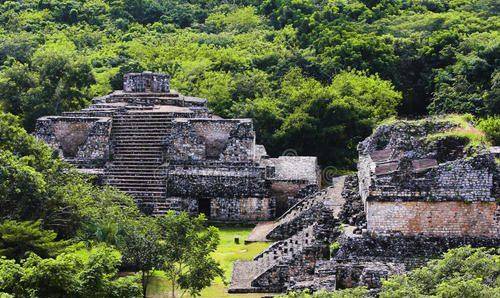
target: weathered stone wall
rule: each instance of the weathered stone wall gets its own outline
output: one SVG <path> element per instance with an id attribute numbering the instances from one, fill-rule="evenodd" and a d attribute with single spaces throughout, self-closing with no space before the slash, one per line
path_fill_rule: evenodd
<path id="1" fill-rule="evenodd" d="M 212 160 L 223 162 L 253 162 L 255 155 L 255 136 L 252 122 L 248 120 L 191 119 L 178 119 L 173 121 L 172 134 L 165 139 L 166 157 L 169 160 L 178 162 Z"/>
<path id="2" fill-rule="evenodd" d="M 339 218 L 343 223 L 358 227 L 358 228 L 366 228 L 366 216 L 364 206 L 359 191 L 358 177 L 354 174 L 355 175 L 350 175 L 345 178 L 344 187 L 342 191 L 342 197 L 346 200 L 342 207 L 339 216 Z"/>
<path id="3" fill-rule="evenodd" d="M 71 161 L 76 165 L 86 167 L 102 167 L 108 158 L 109 152 L 109 144 L 111 125 L 111 121 L 109 118 L 85 117 L 44 117 L 37 120 L 35 131 L 35 136 L 45 142 L 58 151 L 61 157 Z"/>
<path id="4" fill-rule="evenodd" d="M 229 221 L 254 221 L 271 220 L 274 216 L 274 207 L 275 203 L 273 198 L 250 197 L 238 198 L 224 198 L 220 197 L 211 199 L 210 204 L 210 220 Z"/>
<path id="5" fill-rule="evenodd" d="M 500 247 L 500 238 L 472 237 L 439 237 L 417 236 L 403 236 L 399 234 L 385 235 L 357 235 L 345 233 L 336 240 L 340 243 L 340 248 L 332 258 L 339 261 L 384 261 L 404 263 L 407 265 L 407 269 L 411 269 L 416 266 L 421 264 L 429 259 L 438 257 L 450 249 L 462 246 L 469 245 L 473 247 Z"/>
<path id="6" fill-rule="evenodd" d="M 496 202 L 498 195 L 495 180 L 498 180 L 498 171 L 493 155 L 482 147 L 466 148 L 467 140 L 453 134 L 437 134 L 457 128 L 457 124 L 449 120 L 427 119 L 418 121 L 401 121 L 379 127 L 375 132 L 358 146 L 359 155 L 358 169 L 359 187 L 366 211 L 369 231 L 378 233 L 397 232 L 407 235 L 421 234 L 443 236 L 451 235 L 497 237 L 499 233 L 498 207 Z"/>
<path id="7" fill-rule="evenodd" d="M 307 181 L 287 181 L 271 180 L 271 195 L 277 199 L 277 216 L 281 215 L 291 207 L 293 206 L 306 196 L 317 191 L 319 186 L 312 184 L 312 185 Z"/>
<path id="8" fill-rule="evenodd" d="M 123 86 L 123 90 L 127 92 L 170 92 L 170 76 L 164 74 L 160 74 L 148 72 L 144 72 L 142 73 L 129 73 L 124 76 Z"/>
<path id="9" fill-rule="evenodd" d="M 494 194 L 494 183 L 493 178 L 495 170 L 495 162 L 490 154 L 482 154 L 474 157 L 445 162 L 432 168 L 417 172 L 410 169 L 402 169 L 402 165 L 399 165 L 398 170 L 392 173 L 376 174 L 367 177 L 364 172 L 359 172 L 360 181 L 364 181 L 365 184 L 360 186 L 361 192 L 365 199 L 387 201 L 416 200 L 449 201 L 457 200 L 466 201 L 495 201 Z M 370 180 L 371 184 L 367 189 L 366 185 L 366 180 Z M 360 166 L 362 169 L 370 166 Z"/>
<path id="10" fill-rule="evenodd" d="M 264 169 L 256 167 L 234 167 L 220 168 L 184 165 L 186 166 L 173 166 L 169 167 L 166 173 L 167 181 L 167 192 L 171 195 L 176 196 L 199 197 L 223 197 L 266 196 L 267 192 L 267 183 L 264 179 Z"/>
<path id="11" fill-rule="evenodd" d="M 370 262 L 358 262 L 354 261 L 343 262 L 336 260 L 321 260 L 316 263 L 314 273 L 314 277 L 313 281 L 317 280 L 321 281 L 323 279 L 332 280 L 328 283 L 320 285 L 313 284 L 309 288 L 315 291 L 320 290 L 325 290 L 329 291 L 337 289 L 354 288 L 352 287 L 364 286 L 370 289 L 380 288 L 382 284 L 382 280 L 387 279 L 388 276 L 395 274 L 403 274 L 406 272 L 404 264 L 389 262 L 380 262 L 376 261 Z"/>
<path id="12" fill-rule="evenodd" d="M 425 234 L 431 236 L 469 236 L 500 237 L 500 205 L 494 202 L 473 202 L 473 203 L 454 201 L 444 202 L 421 202 L 417 201 L 409 202 L 391 202 L 367 201 L 367 224 L 368 230 L 377 233 L 401 233 L 405 235 L 412 235 Z"/>

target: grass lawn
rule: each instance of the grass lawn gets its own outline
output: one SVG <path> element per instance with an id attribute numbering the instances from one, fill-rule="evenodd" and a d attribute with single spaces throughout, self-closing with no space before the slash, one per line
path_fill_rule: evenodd
<path id="1" fill-rule="evenodd" d="M 255 243 L 244 245 L 244 241 L 251 231 L 253 227 L 249 226 L 219 226 L 220 234 L 220 243 L 216 251 L 213 256 L 221 264 L 222 268 L 225 272 L 226 281 L 229 283 L 232 270 L 233 262 L 237 260 L 250 260 L 269 246 L 269 243 Z M 227 291 L 228 288 L 221 279 L 216 279 L 211 287 L 207 288 L 202 291 L 201 297 L 206 298 L 222 298 L 226 297 L 235 298 L 255 298 L 262 297 L 262 294 L 228 294 Z M 168 281 L 163 277 L 162 272 L 157 272 L 148 286 L 148 297 L 153 298 L 165 298 L 169 297 L 169 288 Z M 235 244 L 234 240 L 235 236 L 240 238 L 240 244 Z"/>

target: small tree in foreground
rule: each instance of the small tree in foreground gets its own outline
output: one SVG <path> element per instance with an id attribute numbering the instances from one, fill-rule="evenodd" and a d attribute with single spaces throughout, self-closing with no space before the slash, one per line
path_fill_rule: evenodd
<path id="1" fill-rule="evenodd" d="M 147 293 L 147 287 L 153 272 L 161 268 L 165 259 L 164 254 L 162 249 L 163 245 L 156 225 L 154 220 L 145 217 L 137 222 L 128 222 L 126 227 L 121 232 L 118 242 L 118 246 L 123 255 L 124 266 L 129 270 L 139 271 L 141 275 L 142 291 L 142 296 L 145 298 Z"/>
<path id="2" fill-rule="evenodd" d="M 216 249 L 219 242 L 218 230 L 214 227 L 206 227 L 206 220 L 203 214 L 193 218 L 184 212 L 177 214 L 170 210 L 165 216 L 158 218 L 163 247 L 165 261 L 162 267 L 171 283 L 172 298 L 176 297 L 176 293 L 179 289 L 181 298 L 187 292 L 192 296 L 199 296 L 202 289 L 209 286 L 216 277 L 224 278 L 223 271 L 218 263 L 210 256 Z"/>

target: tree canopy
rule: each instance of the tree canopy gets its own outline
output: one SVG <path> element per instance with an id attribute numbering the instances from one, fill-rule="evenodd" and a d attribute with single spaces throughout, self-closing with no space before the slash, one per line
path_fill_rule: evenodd
<path id="1" fill-rule="evenodd" d="M 223 117 L 253 117 L 258 131 L 258 141 L 266 145 L 271 155 L 278 155 L 291 147 L 299 153 L 319 156 L 323 166 L 334 166 L 340 169 L 353 169 L 351 146 L 339 142 L 333 149 L 342 156 L 338 161 L 317 146 L 304 147 L 311 137 L 298 132 L 308 127 L 316 130 L 315 136 L 333 136 L 333 131 L 353 125 L 357 128 L 350 132 L 355 139 L 365 138 L 375 124 L 385 117 L 395 115 L 409 117 L 445 113 L 470 113 L 479 117 L 496 116 L 500 110 L 498 88 L 499 21 L 498 8 L 494 0 L 454 1 L 368 1 L 364 0 L 342 1 L 311 0 L 221 1 L 178 0 L 90 1 L 74 0 L 42 1 L 27 0 L 22 2 L 6 1 L 0 5 L 0 104 L 4 111 L 19 115 L 24 127 L 32 131 L 36 117 L 78 109 L 87 105 L 91 98 L 121 88 L 121 78 L 125 72 L 146 70 L 166 72 L 173 76 L 172 87 L 183 93 L 207 98 L 213 111 Z M 320 97 L 329 102 L 331 110 L 343 115 L 324 125 L 321 117 L 338 117 L 327 112 L 320 115 L 307 111 Z M 352 137 L 340 132 L 339 139 Z M 298 144 L 289 144 L 292 137 Z M 336 93 L 333 88 L 344 88 Z"/>

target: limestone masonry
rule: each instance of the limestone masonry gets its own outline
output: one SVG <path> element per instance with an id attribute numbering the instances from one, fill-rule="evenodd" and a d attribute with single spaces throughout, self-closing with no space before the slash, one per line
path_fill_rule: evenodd
<path id="1" fill-rule="evenodd" d="M 465 127 L 452 118 L 431 118 L 417 121 L 399 121 L 381 126 L 369 137 L 359 145 L 358 174 L 335 179 L 333 185 L 300 200 L 273 223 L 259 224 L 248 239 L 258 238 L 252 235 L 257 232 L 269 240 L 277 241 L 251 261 L 239 261 L 235 263 L 229 291 L 237 293 L 254 292 L 282 292 L 305 289 L 330 291 L 358 286 L 366 286 L 374 296 L 381 285 L 382 280 L 393 274 L 402 274 L 453 248 L 466 245 L 490 247 L 500 247 L 500 230 L 499 169 L 497 148 L 488 149 L 484 145 L 470 144 L 470 140 L 459 133 L 465 129 L 475 132 L 472 126 Z"/>
<path id="2" fill-rule="evenodd" d="M 500 234 L 500 210 L 497 202 L 498 190 L 493 181 L 498 181 L 498 172 L 494 157 L 486 148 L 477 148 L 469 153 L 466 139 L 450 132 L 462 129 L 452 121 L 438 121 L 429 119 L 418 122 L 402 121 L 389 125 L 380 126 L 371 137 L 359 144 L 359 152 L 358 175 L 360 183 L 360 192 L 365 206 L 368 230 L 377 233 L 400 233 L 404 235 L 451 236 L 473 236 L 496 237 Z"/>
<path id="3" fill-rule="evenodd" d="M 123 83 L 124 89 L 95 99 L 90 107 L 76 112 L 67 112 L 60 116 L 49 116 L 38 119 L 35 134 L 40 139 L 52 146 L 65 160 L 75 165 L 83 172 L 98 175 L 103 182 L 116 187 L 132 195 L 145 213 L 161 214 L 170 209 L 188 211 L 192 213 L 205 213 L 211 220 L 232 221 L 254 221 L 271 219 L 285 211 L 305 194 L 318 190 L 319 182 L 317 161 L 315 157 L 289 157 L 269 158 L 264 147 L 255 143 L 255 132 L 251 119 L 223 119 L 209 112 L 206 99 L 185 96 L 170 90 L 169 75 L 146 72 L 125 74 Z"/>

